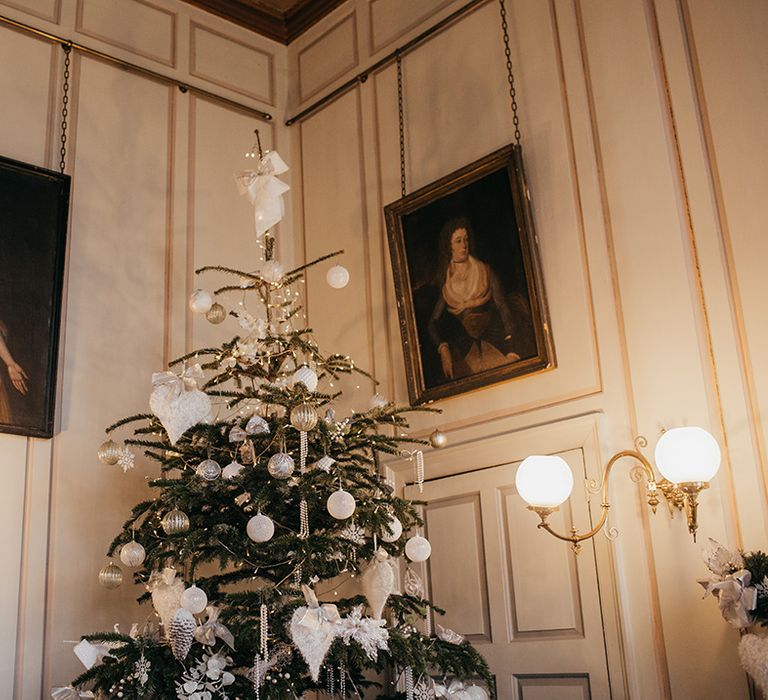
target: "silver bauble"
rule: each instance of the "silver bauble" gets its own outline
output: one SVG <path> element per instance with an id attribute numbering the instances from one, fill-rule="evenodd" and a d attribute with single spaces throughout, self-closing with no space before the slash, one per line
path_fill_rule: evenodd
<path id="1" fill-rule="evenodd" d="M 252 416 L 245 425 L 245 430 L 248 435 L 254 435 L 269 434 L 270 430 L 269 425 L 265 419 L 259 416 Z"/>
<path id="2" fill-rule="evenodd" d="M 215 301 L 206 314 L 206 318 L 211 324 L 217 325 L 223 322 L 227 316 L 227 312 L 224 306 Z"/>
<path id="3" fill-rule="evenodd" d="M 194 313 L 205 314 L 210 310 L 213 304 L 213 300 L 210 294 L 206 290 L 198 289 L 190 296 L 189 303 L 189 307 Z"/>
<path id="4" fill-rule="evenodd" d="M 205 609 L 208 603 L 207 596 L 204 591 L 193 584 L 193 585 L 185 590 L 181 597 L 181 606 L 194 614 L 202 613 Z"/>
<path id="5" fill-rule="evenodd" d="M 199 476 L 208 481 L 214 481 L 221 475 L 221 466 L 215 461 L 211 459 L 206 459 L 198 465 L 196 472 Z"/>
<path id="6" fill-rule="evenodd" d="M 118 566 L 111 562 L 110 562 L 99 571 L 99 583 L 107 589 L 113 589 L 118 587 L 121 585 L 123 578 L 122 570 Z"/>
<path id="7" fill-rule="evenodd" d="M 436 429 L 430 434 L 429 439 L 430 443 L 432 447 L 438 449 L 442 448 L 446 446 L 448 441 L 447 435 L 438 429 Z"/>
<path id="8" fill-rule="evenodd" d="M 168 512 L 163 518 L 161 522 L 162 527 L 166 534 L 171 535 L 183 533 L 189 531 L 190 523 L 188 516 L 180 510 L 175 509 Z"/>
<path id="9" fill-rule="evenodd" d="M 316 410 L 311 404 L 303 403 L 293 408 L 290 415 L 290 420 L 293 427 L 300 431 L 307 432 L 314 428 L 318 421 L 318 415 Z"/>
<path id="10" fill-rule="evenodd" d="M 268 516 L 258 513 L 248 521 L 246 529 L 248 537 L 253 541 L 257 543 L 262 543 L 268 541 L 273 537 L 275 528 L 274 523 Z"/>
<path id="11" fill-rule="evenodd" d="M 273 283 L 278 283 L 284 275 L 284 269 L 282 264 L 278 261 L 273 259 L 274 260 L 269 260 L 264 263 L 259 271 L 259 275 L 268 282 Z"/>
<path id="12" fill-rule="evenodd" d="M 124 565 L 133 568 L 140 566 L 144 562 L 146 554 L 144 547 L 138 542 L 134 540 L 127 543 L 121 548 L 120 555 L 120 559 Z"/>
<path id="13" fill-rule="evenodd" d="M 294 471 L 295 465 L 293 458 L 289 454 L 280 452 L 270 456 L 267 468 L 270 475 L 277 479 L 286 479 L 290 477 Z"/>
<path id="14" fill-rule="evenodd" d="M 300 366 L 294 373 L 292 379 L 294 386 L 299 383 L 303 384 L 307 389 L 308 391 L 313 392 L 316 390 L 318 383 L 318 376 L 313 370 L 306 366 Z"/>
<path id="15" fill-rule="evenodd" d="M 103 464 L 110 465 L 115 465 L 117 463 L 122 451 L 122 449 L 117 443 L 110 439 L 102 443 L 98 449 L 97 455 L 99 459 Z"/>

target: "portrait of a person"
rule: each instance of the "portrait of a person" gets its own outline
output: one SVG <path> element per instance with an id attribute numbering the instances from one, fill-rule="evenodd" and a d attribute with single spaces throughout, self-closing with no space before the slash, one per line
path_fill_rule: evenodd
<path id="1" fill-rule="evenodd" d="M 11 354 L 7 342 L 7 328 L 0 320 L 0 358 L 7 371 L 0 373 L 0 423 L 13 423 L 13 417 L 10 396 L 10 387 L 23 396 L 28 394 L 28 378 L 23 368 L 19 365 Z"/>
<path id="2" fill-rule="evenodd" d="M 477 373 L 519 360 L 515 339 L 515 321 L 499 277 L 490 265 L 475 256 L 475 232 L 468 217 L 450 219 L 441 229 L 438 240 L 440 260 L 435 284 L 441 290 L 428 322 L 429 335 L 438 353 L 442 372 L 447 380 Z"/>

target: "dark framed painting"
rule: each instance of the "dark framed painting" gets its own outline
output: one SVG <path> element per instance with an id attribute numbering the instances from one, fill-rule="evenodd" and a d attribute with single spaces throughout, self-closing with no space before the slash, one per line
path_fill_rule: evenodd
<path id="1" fill-rule="evenodd" d="M 542 274 L 520 147 L 511 144 L 385 207 L 385 211 L 410 399 L 412 404 L 425 403 L 553 367 L 555 360 Z"/>
<path id="2" fill-rule="evenodd" d="M 50 438 L 54 431 L 58 354 L 70 187 L 69 176 L 20 162 L 0 157 L 0 432 Z"/>

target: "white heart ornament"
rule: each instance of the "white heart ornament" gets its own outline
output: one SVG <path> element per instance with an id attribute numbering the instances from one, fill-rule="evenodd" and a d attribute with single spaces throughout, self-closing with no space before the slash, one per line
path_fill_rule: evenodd
<path id="1" fill-rule="evenodd" d="M 308 614 L 312 614 L 312 609 L 303 606 L 296 609 L 291 619 L 290 632 L 294 644 L 300 652 L 307 664 L 314 683 L 318 681 L 321 666 L 336 636 L 337 624 L 325 621 L 321 622 L 318 627 L 307 626 L 303 621 Z"/>
<path id="2" fill-rule="evenodd" d="M 768 693 L 768 637 L 759 636 L 755 634 L 746 634 L 740 640 L 738 649 L 741 662 L 743 668 L 754 680 L 759 687 L 763 694 Z"/>
<path id="3" fill-rule="evenodd" d="M 150 408 L 156 417 L 160 420 L 168 435 L 172 446 L 190 428 L 202 422 L 211 421 L 211 404 L 209 396 L 196 388 L 196 383 L 191 372 L 187 375 L 188 369 L 181 378 L 170 372 L 157 373 L 153 374 L 152 382 L 154 387 L 149 402 Z"/>

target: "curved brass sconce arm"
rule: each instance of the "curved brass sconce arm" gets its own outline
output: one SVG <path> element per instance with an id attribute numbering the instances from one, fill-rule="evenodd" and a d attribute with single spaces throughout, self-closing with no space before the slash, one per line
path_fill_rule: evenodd
<path id="1" fill-rule="evenodd" d="M 636 450 L 623 450 L 613 455 L 606 465 L 602 476 L 601 501 L 601 514 L 597 523 L 590 531 L 580 534 L 574 526 L 569 535 L 560 534 L 551 527 L 547 521 L 552 512 L 560 509 L 556 507 L 529 506 L 528 509 L 537 513 L 541 519 L 538 528 L 543 529 L 560 540 L 570 542 L 574 551 L 578 554 L 581 548 L 580 542 L 594 537 L 603 527 L 606 521 L 610 504 L 608 498 L 608 483 L 612 468 L 617 461 L 624 458 L 632 458 L 638 462 L 647 479 L 647 495 L 648 503 L 655 514 L 659 502 L 656 478 L 652 466 L 646 457 Z"/>

